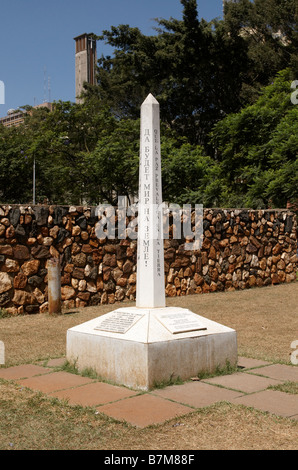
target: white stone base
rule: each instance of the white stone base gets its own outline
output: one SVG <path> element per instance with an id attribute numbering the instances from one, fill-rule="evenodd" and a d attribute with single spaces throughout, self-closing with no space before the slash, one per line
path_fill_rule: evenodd
<path id="1" fill-rule="evenodd" d="M 149 309 L 133 307 L 119 309 L 67 330 L 67 360 L 78 368 L 81 372 L 88 368 L 93 370 L 104 379 L 117 384 L 121 384 L 135 389 L 146 390 L 152 389 L 156 384 L 180 377 L 184 381 L 203 371 L 212 372 L 218 367 L 225 367 L 227 361 L 232 365 L 237 365 L 237 344 L 236 331 L 193 313 L 186 309 L 171 307 Z"/>

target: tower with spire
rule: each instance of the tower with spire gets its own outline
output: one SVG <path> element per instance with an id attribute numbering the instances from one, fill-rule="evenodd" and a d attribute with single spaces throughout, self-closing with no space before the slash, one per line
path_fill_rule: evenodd
<path id="1" fill-rule="evenodd" d="M 96 84 L 96 68 L 97 58 L 96 45 L 96 41 L 95 37 L 93 33 L 87 34 L 85 33 L 81 35 L 74 38 L 75 42 L 75 91 L 76 103 L 82 103 L 81 95 L 83 91 L 84 87 L 84 83 L 88 83 L 93 85 Z"/>

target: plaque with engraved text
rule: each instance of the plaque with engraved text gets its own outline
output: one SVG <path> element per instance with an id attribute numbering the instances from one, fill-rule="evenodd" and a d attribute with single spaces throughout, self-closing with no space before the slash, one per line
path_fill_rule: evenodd
<path id="1" fill-rule="evenodd" d="M 110 313 L 112 314 L 107 314 L 101 319 L 99 319 L 99 324 L 95 328 L 95 330 L 124 334 L 138 321 L 145 315 L 139 313 L 117 310 Z"/>
<path id="2" fill-rule="evenodd" d="M 181 311 L 181 313 L 179 312 L 168 313 L 160 315 L 158 318 L 165 328 L 167 328 L 170 333 L 175 334 L 183 333 L 200 330 L 205 330 L 208 328 L 200 322 L 196 314 L 190 311 Z"/>

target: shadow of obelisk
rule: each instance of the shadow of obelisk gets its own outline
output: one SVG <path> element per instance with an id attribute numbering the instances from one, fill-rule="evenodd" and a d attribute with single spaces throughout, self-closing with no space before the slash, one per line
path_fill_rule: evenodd
<path id="1" fill-rule="evenodd" d="M 149 390 L 159 383 L 178 377 L 185 380 L 202 372 L 212 372 L 218 367 L 224 367 L 227 361 L 232 365 L 237 364 L 237 340 L 235 331 L 180 307 L 166 307 L 165 294 L 163 239 L 162 219 L 160 208 L 162 204 L 161 160 L 160 145 L 160 120 L 159 103 L 150 93 L 141 108 L 138 228 L 137 288 L 136 297 L 136 306 L 120 308 L 68 330 L 66 352 L 68 361 L 75 364 L 79 371 L 90 368 L 106 380 L 141 390 Z"/>

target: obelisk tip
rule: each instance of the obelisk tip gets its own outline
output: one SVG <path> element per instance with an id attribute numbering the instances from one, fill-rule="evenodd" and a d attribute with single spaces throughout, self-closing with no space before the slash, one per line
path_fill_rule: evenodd
<path id="1" fill-rule="evenodd" d="M 150 92 L 147 97 L 143 103 L 144 104 L 159 104 L 155 97 L 154 97 Z"/>

